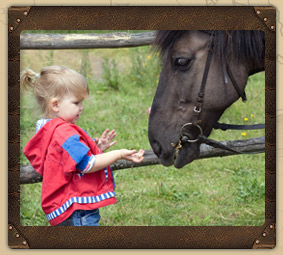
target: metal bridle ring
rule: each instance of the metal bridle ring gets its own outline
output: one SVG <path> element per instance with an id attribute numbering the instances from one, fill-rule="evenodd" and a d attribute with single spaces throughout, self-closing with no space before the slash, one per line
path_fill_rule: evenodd
<path id="1" fill-rule="evenodd" d="M 188 126 L 190 126 L 197 127 L 199 131 L 199 134 L 196 139 L 189 139 L 185 142 L 193 143 L 198 141 L 199 139 L 198 137 L 203 135 L 203 131 L 201 127 L 199 125 L 195 125 L 192 123 L 187 123 L 182 126 L 180 134 L 181 134 L 181 138 L 184 136 L 183 131 L 184 128 Z"/>

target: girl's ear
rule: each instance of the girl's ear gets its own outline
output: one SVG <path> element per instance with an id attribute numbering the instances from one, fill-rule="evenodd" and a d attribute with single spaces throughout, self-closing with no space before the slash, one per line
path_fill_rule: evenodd
<path id="1" fill-rule="evenodd" d="M 55 98 L 54 98 L 50 100 L 50 108 L 53 112 L 57 113 L 59 110 L 59 100 Z"/>

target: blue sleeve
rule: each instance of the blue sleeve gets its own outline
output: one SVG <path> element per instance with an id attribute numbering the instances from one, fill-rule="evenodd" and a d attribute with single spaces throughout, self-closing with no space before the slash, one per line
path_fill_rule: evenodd
<path id="1" fill-rule="evenodd" d="M 72 136 L 71 136 L 66 140 L 62 146 L 65 151 L 69 154 L 72 159 L 76 162 L 77 166 L 76 168 L 81 171 L 83 171 L 87 166 L 90 160 L 92 155 L 90 154 L 89 156 L 89 153 L 90 149 L 83 143 L 80 140 L 79 136 L 78 135 L 74 135 Z"/>

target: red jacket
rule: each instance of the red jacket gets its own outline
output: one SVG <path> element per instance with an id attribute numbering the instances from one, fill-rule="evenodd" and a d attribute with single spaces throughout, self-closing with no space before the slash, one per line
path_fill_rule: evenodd
<path id="1" fill-rule="evenodd" d="M 76 125 L 68 123 L 58 118 L 49 121 L 42 127 L 39 130 L 27 144 L 23 151 L 33 167 L 39 174 L 43 176 L 41 202 L 43 210 L 51 225 L 57 225 L 66 219 L 76 210 L 92 210 L 112 204 L 116 202 L 114 190 L 115 186 L 114 179 L 110 167 L 98 171 L 93 173 L 86 173 L 95 161 L 95 155 L 102 153 L 90 136 L 82 129 Z"/>

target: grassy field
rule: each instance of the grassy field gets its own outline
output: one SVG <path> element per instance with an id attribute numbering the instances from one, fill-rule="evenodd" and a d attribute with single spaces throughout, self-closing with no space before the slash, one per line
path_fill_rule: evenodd
<path id="1" fill-rule="evenodd" d="M 101 209 L 101 226 L 240 226 L 263 225 L 265 220 L 265 154 L 244 155 L 197 160 L 181 169 L 159 165 L 114 171 L 118 203 Z M 151 105 L 158 81 L 160 66 L 158 56 L 151 55 L 149 46 L 136 48 L 92 50 L 48 50 L 35 51 L 31 50 L 21 51 L 21 69 L 30 68 L 38 72 L 44 66 L 54 64 L 67 66 L 83 73 L 89 81 L 91 97 L 84 102 L 84 112 L 77 124 L 87 131 L 93 137 L 99 136 L 107 128 L 116 130 L 118 143 L 112 149 L 127 148 L 136 148 L 151 149 L 147 137 L 148 114 L 147 110 Z M 266 120 L 264 112 L 265 106 L 264 73 L 260 73 L 249 78 L 248 86 L 246 91 L 248 100 L 244 105 L 240 100 L 227 110 L 221 119 L 222 122 L 244 124 L 262 123 Z M 48 224 L 40 205 L 41 183 L 21 185 L 21 225 L 36 226 L 43 226 Z M 34 133 L 36 120 L 41 117 L 32 95 L 23 95 L 21 99 L 21 150 Z M 220 140 L 244 139 L 264 135 L 264 131 L 214 131 L 211 137 Z M 21 153 L 21 164 L 28 164 L 27 160 Z"/>

